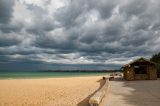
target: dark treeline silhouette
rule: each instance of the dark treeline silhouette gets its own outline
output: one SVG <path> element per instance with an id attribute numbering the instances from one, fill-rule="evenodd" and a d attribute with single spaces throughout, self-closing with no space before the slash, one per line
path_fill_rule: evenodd
<path id="1" fill-rule="evenodd" d="M 122 70 L 40 70 L 40 72 L 120 72 Z M 39 70 L 38 69 L 38 71 L 39 71 Z"/>
<path id="2" fill-rule="evenodd" d="M 153 56 L 149 59 L 152 61 L 156 63 L 157 69 L 157 74 L 159 78 L 160 76 L 160 51 L 159 53 L 152 55 Z"/>
<path id="3" fill-rule="evenodd" d="M 160 51 L 159 53 L 152 55 L 151 59 L 150 60 L 156 63 L 160 64 Z"/>

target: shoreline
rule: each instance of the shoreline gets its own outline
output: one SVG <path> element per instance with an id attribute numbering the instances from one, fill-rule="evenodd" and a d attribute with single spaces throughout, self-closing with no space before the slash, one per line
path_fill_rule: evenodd
<path id="1" fill-rule="evenodd" d="M 60 79 L 67 78 L 65 79 L 70 78 L 82 78 L 95 77 L 99 77 L 108 76 L 106 75 L 93 75 L 89 76 L 73 76 L 59 77 L 42 77 L 30 78 L 32 77 L 26 78 L 0 78 L 0 80 L 35 80 L 38 79 L 36 80 L 41 79 Z"/>
<path id="2" fill-rule="evenodd" d="M 6 72 L 6 74 L 4 71 L 3 75 L 1 72 L 0 76 L 0 80 L 4 80 L 6 79 L 10 80 L 15 79 L 38 79 L 53 78 L 67 78 L 74 77 L 72 78 L 77 77 L 83 77 L 98 76 L 107 76 L 111 73 L 109 72 L 102 72 L 104 73 L 100 72 L 101 73 L 95 72 L 88 72 L 90 73 L 86 72 L 72 72 L 74 73 L 70 72 L 39 72 L 41 73 L 37 72 L 33 72 L 29 73 L 31 72 L 27 72 L 23 73 L 25 72 L 21 72 L 15 73 L 17 72 L 10 73 Z"/>

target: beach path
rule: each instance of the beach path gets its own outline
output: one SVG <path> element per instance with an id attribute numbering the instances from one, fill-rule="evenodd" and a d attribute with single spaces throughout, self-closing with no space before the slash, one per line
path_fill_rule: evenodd
<path id="1" fill-rule="evenodd" d="M 125 81 L 119 80 L 115 81 L 111 81 L 111 85 L 110 90 L 108 94 L 104 99 L 101 104 L 101 106 L 160 106 L 160 79 L 158 80 L 154 80 L 136 81 Z"/>

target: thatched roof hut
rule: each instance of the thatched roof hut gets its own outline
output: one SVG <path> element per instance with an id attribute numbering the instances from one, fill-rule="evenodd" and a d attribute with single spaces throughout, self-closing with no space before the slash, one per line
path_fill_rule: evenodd
<path id="1" fill-rule="evenodd" d="M 140 58 L 127 64 L 123 66 L 123 69 L 124 79 L 129 80 L 153 80 L 157 79 L 157 74 L 156 65 L 155 63 L 143 58 Z"/>

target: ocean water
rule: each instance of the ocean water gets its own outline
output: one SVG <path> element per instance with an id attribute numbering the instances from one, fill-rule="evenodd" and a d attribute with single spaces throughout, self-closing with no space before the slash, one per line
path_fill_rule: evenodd
<path id="1" fill-rule="evenodd" d="M 111 73 L 109 72 L 0 72 L 0 79 L 21 79 L 36 78 L 51 78 L 66 77 L 71 77 L 86 76 L 103 76 L 108 75 Z"/>

